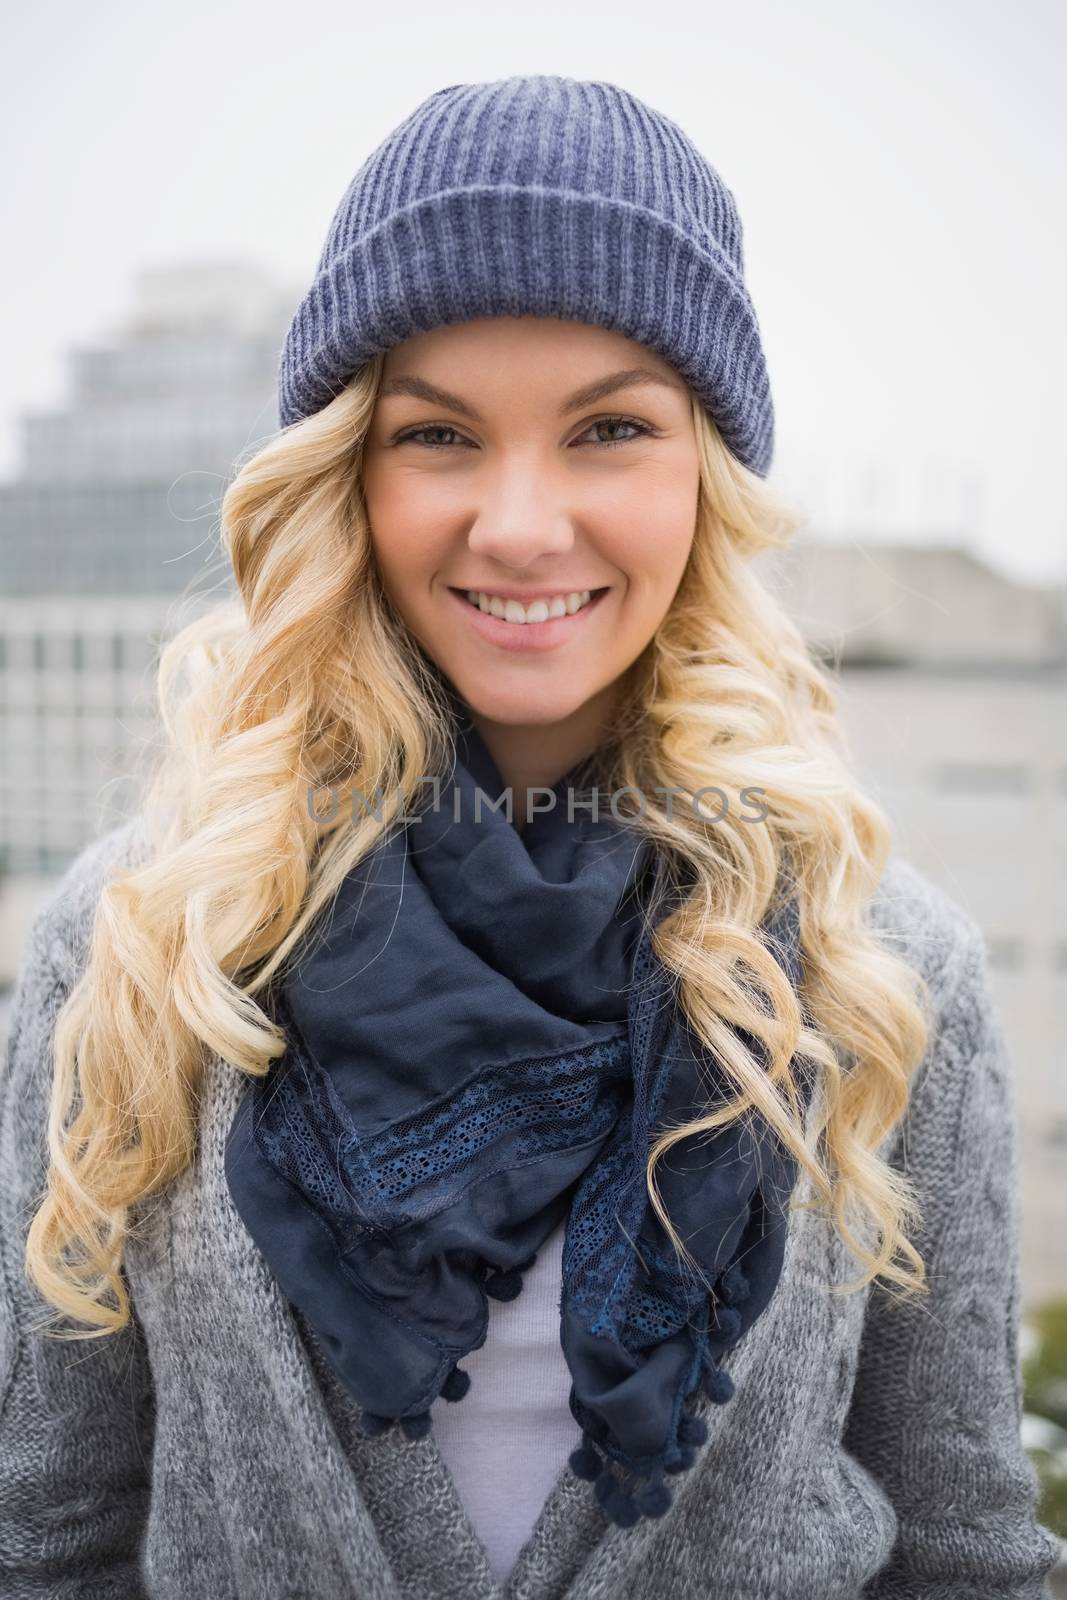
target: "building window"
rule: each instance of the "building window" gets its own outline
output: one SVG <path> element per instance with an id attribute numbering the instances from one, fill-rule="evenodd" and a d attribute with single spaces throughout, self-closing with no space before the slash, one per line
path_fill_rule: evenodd
<path id="1" fill-rule="evenodd" d="M 1032 774 L 1023 764 L 947 761 L 936 764 L 932 770 L 933 786 L 943 792 L 989 795 L 1028 795 L 1032 788 Z"/>
<path id="2" fill-rule="evenodd" d="M 994 968 L 1005 971 L 1018 971 L 1024 967 L 1026 960 L 1026 946 L 1024 941 L 1013 938 L 992 936 L 985 939 L 990 965 Z"/>
<path id="3" fill-rule="evenodd" d="M 1067 1155 L 1067 1115 L 1061 1114 L 1054 1114 L 1048 1117 L 1043 1129 L 1043 1141 L 1046 1147 Z"/>

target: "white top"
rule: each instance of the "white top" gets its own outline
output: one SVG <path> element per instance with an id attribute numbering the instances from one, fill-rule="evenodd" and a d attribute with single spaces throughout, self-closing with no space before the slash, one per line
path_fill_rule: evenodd
<path id="1" fill-rule="evenodd" d="M 581 1430 L 568 1405 L 572 1379 L 560 1343 L 560 1296 L 564 1218 L 541 1246 L 534 1264 L 523 1276 L 522 1292 L 512 1301 L 488 1300 L 489 1324 L 484 1344 L 458 1362 L 471 1375 L 468 1392 L 455 1403 L 439 1398 L 431 1406 L 432 1431 L 473 1527 L 486 1550 L 496 1581 L 504 1583 L 571 1451 L 581 1443 Z"/>

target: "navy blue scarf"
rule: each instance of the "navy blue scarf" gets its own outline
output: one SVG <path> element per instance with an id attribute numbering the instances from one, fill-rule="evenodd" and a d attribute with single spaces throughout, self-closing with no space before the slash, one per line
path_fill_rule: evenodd
<path id="1" fill-rule="evenodd" d="M 487 1297 L 514 1298 L 539 1248 L 565 1215 L 560 1339 L 573 1381 L 569 1405 L 583 1436 L 569 1461 L 619 1526 L 663 1514 L 672 1501 L 665 1475 L 687 1470 L 708 1433 L 705 1421 L 685 1409 L 701 1388 L 720 1405 L 735 1391 L 719 1360 L 766 1308 L 780 1275 L 796 1164 L 761 1117 L 676 1145 L 656 1169 L 666 1212 L 708 1281 L 680 1262 L 648 1198 L 644 1167 L 653 1132 L 694 1118 L 731 1094 L 729 1083 L 676 1006 L 672 979 L 652 953 L 647 928 L 676 903 L 648 841 L 626 820 L 567 813 L 581 764 L 553 788 L 554 804 L 518 830 L 494 802 L 505 786 L 471 720 L 459 718 L 455 773 L 413 821 L 402 823 L 350 873 L 272 992 L 273 1014 L 286 1031 L 288 1049 L 243 1095 L 227 1139 L 225 1171 L 234 1204 L 289 1300 L 305 1315 L 332 1366 L 361 1407 L 364 1430 L 373 1435 L 396 1422 L 412 1439 L 429 1432 L 434 1399 L 461 1400 L 471 1380 L 457 1363 L 487 1337 Z M 791 900 L 768 926 L 770 948 L 796 987 L 800 977 L 795 909 Z M 628 1494 L 606 1457 L 646 1481 Z"/>

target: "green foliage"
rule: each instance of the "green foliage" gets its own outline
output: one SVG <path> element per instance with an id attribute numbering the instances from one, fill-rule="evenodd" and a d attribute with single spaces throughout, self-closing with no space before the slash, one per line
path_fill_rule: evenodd
<path id="1" fill-rule="evenodd" d="M 1038 1511 L 1038 1519 L 1062 1538 L 1067 1539 L 1067 1298 L 1049 1301 L 1027 1310 L 1024 1323 L 1032 1345 L 1021 1363 L 1024 1391 L 1024 1409 L 1028 1415 L 1042 1418 L 1066 1431 L 1063 1449 L 1031 1448 L 1028 1452 L 1040 1479 L 1041 1495 Z"/>

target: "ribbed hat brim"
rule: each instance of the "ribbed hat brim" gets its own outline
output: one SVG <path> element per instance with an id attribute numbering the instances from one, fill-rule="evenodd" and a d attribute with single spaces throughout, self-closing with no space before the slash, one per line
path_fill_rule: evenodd
<path id="1" fill-rule="evenodd" d="M 283 428 L 327 405 L 368 359 L 405 339 L 446 324 L 492 315 L 547 315 L 615 329 L 668 359 L 706 406 L 729 449 L 752 471 L 765 477 L 773 452 L 774 414 L 755 308 L 730 262 L 710 238 L 705 249 L 662 216 L 627 201 L 543 188 L 495 186 L 445 190 L 399 211 L 343 250 L 317 276 L 292 320 L 279 365 L 279 423 Z"/>

